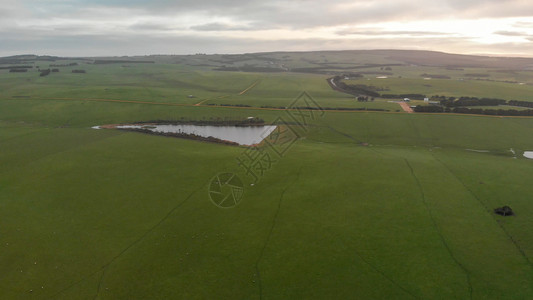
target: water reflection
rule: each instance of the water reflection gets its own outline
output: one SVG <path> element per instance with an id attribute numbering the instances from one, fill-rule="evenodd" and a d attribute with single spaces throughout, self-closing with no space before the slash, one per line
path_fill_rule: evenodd
<path id="1" fill-rule="evenodd" d="M 177 133 L 192 134 L 204 137 L 212 137 L 223 140 L 235 142 L 241 145 L 251 145 L 258 144 L 271 133 L 276 129 L 276 126 L 216 126 L 190 125 L 120 125 L 115 128 L 124 129 L 146 129 L 154 132 L 171 133 Z"/>

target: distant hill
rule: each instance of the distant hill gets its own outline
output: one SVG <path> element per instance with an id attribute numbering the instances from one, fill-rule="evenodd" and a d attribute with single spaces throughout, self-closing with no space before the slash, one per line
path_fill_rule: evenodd
<path id="1" fill-rule="evenodd" d="M 533 58 L 505 57 L 497 57 L 481 56 L 454 54 L 432 51 L 404 50 L 376 50 L 371 52 L 375 54 L 386 56 L 394 60 L 402 61 L 402 62 L 410 64 L 430 66 L 459 67 L 481 67 L 502 68 L 517 69 L 528 68 L 533 68 Z"/>
<path id="2" fill-rule="evenodd" d="M 362 69 L 367 68 L 406 65 L 429 66 L 453 68 L 493 68 L 511 70 L 533 70 L 533 58 L 515 57 L 497 57 L 443 53 L 445 52 L 414 50 L 346 50 L 341 51 L 289 52 L 275 52 L 232 54 L 224 54 L 166 55 L 159 55 L 137 56 L 71 58 L 51 56 L 21 55 L 0 58 L 0 64 L 13 64 L 40 61 L 75 60 L 83 60 L 94 63 L 140 63 L 145 62 L 187 64 L 187 65 L 217 68 L 218 70 L 258 72 L 278 71 L 288 71 L 318 73 L 325 73 L 329 70 L 350 69 Z"/>

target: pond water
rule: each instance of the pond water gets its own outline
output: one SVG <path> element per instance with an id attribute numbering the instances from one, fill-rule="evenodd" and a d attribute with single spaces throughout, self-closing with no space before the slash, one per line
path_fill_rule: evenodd
<path id="1" fill-rule="evenodd" d="M 525 151 L 523 155 L 525 155 L 523 156 L 529 159 L 533 159 L 533 151 Z"/>
<path id="2" fill-rule="evenodd" d="M 204 137 L 213 137 L 219 139 L 239 143 L 237 144 L 249 146 L 260 143 L 263 139 L 267 137 L 275 130 L 277 126 L 214 126 L 192 125 L 120 125 L 115 128 L 130 129 L 147 129 L 154 132 L 173 133 L 179 133 L 192 134 Z"/>

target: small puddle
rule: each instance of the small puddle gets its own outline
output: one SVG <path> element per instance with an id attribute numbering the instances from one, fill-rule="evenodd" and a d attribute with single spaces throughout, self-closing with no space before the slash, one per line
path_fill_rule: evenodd
<path id="1" fill-rule="evenodd" d="M 529 159 L 533 159 L 533 151 L 525 151 L 523 155 L 525 157 Z"/>
<path id="2" fill-rule="evenodd" d="M 121 129 L 138 129 L 149 130 L 155 133 L 170 133 L 196 135 L 207 138 L 212 137 L 220 140 L 233 142 L 241 145 L 250 146 L 258 144 L 272 133 L 278 126 L 223 126 L 201 125 L 174 125 L 166 124 L 138 125 L 134 124 L 132 125 L 120 125 L 114 126 L 114 128 Z"/>

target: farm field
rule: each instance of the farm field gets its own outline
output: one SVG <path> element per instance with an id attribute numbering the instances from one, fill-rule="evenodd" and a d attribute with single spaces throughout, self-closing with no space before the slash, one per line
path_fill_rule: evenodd
<path id="1" fill-rule="evenodd" d="M 171 56 L 131 58 L 129 63 L 88 64 L 86 60 L 59 58 L 57 63 L 79 62 L 78 66 L 60 68 L 60 72 L 41 77 L 35 69 L 24 73 L 0 72 L 0 299 L 448 299 L 528 299 L 533 297 L 533 199 L 533 162 L 521 154 L 533 149 L 533 118 L 444 114 L 404 113 L 398 104 L 379 98 L 372 102 L 359 102 L 351 95 L 333 90 L 325 79 L 358 70 L 331 69 L 332 73 L 219 71 L 213 68 L 265 64 L 265 57 L 286 68 L 316 68 L 318 63 L 358 66 L 369 64 L 393 64 L 394 79 L 376 79 L 376 74 L 349 81 L 388 87 L 391 93 L 420 93 L 453 96 L 497 97 L 533 102 L 531 85 L 449 78 L 424 80 L 420 73 L 457 72 L 438 65 L 415 65 L 403 51 L 394 55 L 377 51 L 360 53 L 340 52 L 250 54 L 241 56 Z M 251 117 L 275 123 L 298 133 L 293 143 L 254 178 L 238 161 L 249 148 L 108 129 L 95 130 L 92 126 L 159 120 L 184 121 L 242 120 Z M 241 203 L 231 208 L 218 208 L 209 198 L 210 181 L 218 174 L 230 172 L 241 178 L 244 190 Z M 305 91 L 319 107 L 383 109 L 379 111 L 306 111 L 306 119 L 293 119 L 299 111 L 279 109 L 293 105 Z M 491 60 L 489 66 L 478 65 L 472 73 L 513 69 Z M 508 218 L 494 214 L 493 209 L 509 205 L 517 215 Z M 24 63 L 48 69 L 49 62 L 30 57 Z M 134 63 L 134 59 L 151 60 L 155 63 Z M 71 73 L 72 69 L 86 69 L 84 74 Z M 369 68 L 380 73 L 383 66 Z M 520 68 L 515 74 L 531 72 Z"/>
<path id="2" fill-rule="evenodd" d="M 453 96 L 457 97 L 475 95 L 478 97 L 497 98 L 508 100 L 520 99 L 526 101 L 533 101 L 533 85 L 521 85 L 516 83 L 494 82 L 489 81 L 467 80 L 439 79 L 424 80 L 423 78 L 389 78 L 385 79 L 369 78 L 368 79 L 352 80 L 349 83 L 371 85 L 387 89 L 383 93 L 397 94 L 408 93 L 418 93 L 430 95 L 438 95 Z"/>

